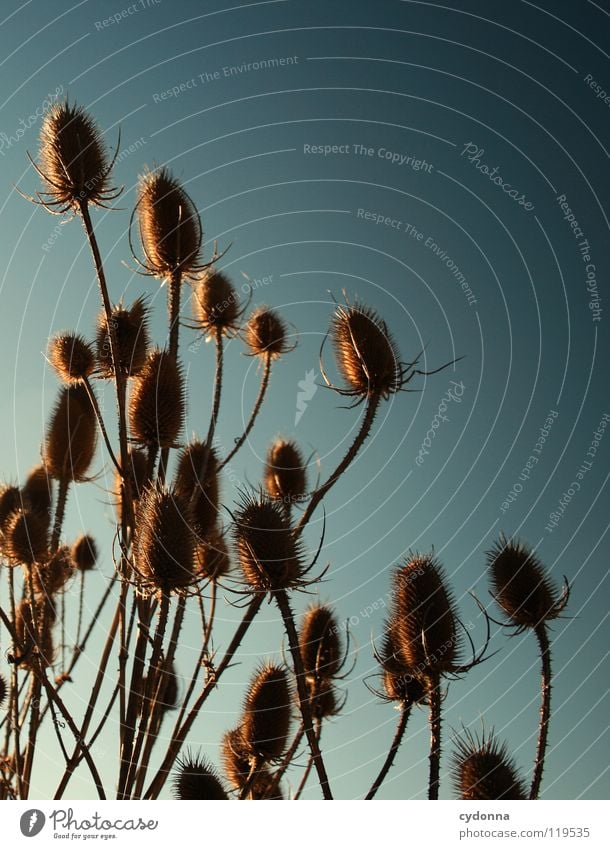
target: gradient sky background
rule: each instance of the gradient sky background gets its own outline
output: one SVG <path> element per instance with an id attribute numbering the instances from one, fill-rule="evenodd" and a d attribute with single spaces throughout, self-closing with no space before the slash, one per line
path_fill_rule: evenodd
<path id="1" fill-rule="evenodd" d="M 272 278 L 254 289 L 254 302 L 275 306 L 299 331 L 299 347 L 275 366 L 268 403 L 223 487 L 224 503 L 232 505 L 235 487 L 258 481 L 267 444 L 278 433 L 295 436 L 307 452 L 316 448 L 325 477 L 353 437 L 361 411 L 339 409 L 339 397 L 320 387 L 295 427 L 298 385 L 317 365 L 320 344 L 342 289 L 374 306 L 385 317 L 406 361 L 424 348 L 428 369 L 463 355 L 455 369 L 410 384 L 423 392 L 399 395 L 384 405 L 366 449 L 326 500 L 327 526 L 322 558 L 331 568 L 320 592 L 351 625 L 357 659 L 344 712 L 324 730 L 323 741 L 333 790 L 340 799 L 362 797 L 380 765 L 392 737 L 396 713 L 369 693 L 362 680 L 376 671 L 369 640 L 382 632 L 391 569 L 409 549 L 436 550 L 477 643 L 484 633 L 470 590 L 487 600 L 484 553 L 502 530 L 532 543 L 559 585 L 564 574 L 574 583 L 568 618 L 554 624 L 554 708 L 542 798 L 607 798 L 608 488 L 610 429 L 606 431 L 587 475 L 555 527 L 547 524 L 587 455 L 600 421 L 610 410 L 608 393 L 609 145 L 610 108 L 587 82 L 610 90 L 610 5 L 606 2 L 511 2 L 328 2 L 289 0 L 239 4 L 188 1 L 111 2 L 6 1 L 0 23 L 0 337 L 2 341 L 0 471 L 7 481 L 21 480 L 38 458 L 43 427 L 56 394 L 56 379 L 44 359 L 47 336 L 63 328 L 91 335 L 100 303 L 80 222 L 63 225 L 12 190 L 36 191 L 39 181 L 26 156 L 37 151 L 41 103 L 58 90 L 90 109 L 114 146 L 121 127 L 121 152 L 114 179 L 126 187 L 117 212 L 94 214 L 114 300 L 150 294 L 157 342 L 165 338 L 165 289 L 130 272 L 127 230 L 137 177 L 145 165 L 166 164 L 181 178 L 202 214 L 209 258 L 213 240 L 231 248 L 221 263 L 237 284 Z M 449 730 L 494 726 L 529 777 L 534 755 L 539 702 L 536 642 L 529 633 L 508 641 L 496 628 L 491 646 L 500 654 L 448 689 L 442 797 L 451 798 Z M 217 763 L 219 735 L 235 723 L 251 668 L 259 658 L 277 654 L 282 634 L 275 608 L 266 606 L 244 643 L 240 665 L 230 670 L 189 739 Z M 113 530 L 109 469 L 99 451 L 97 485 L 79 487 L 71 499 L 66 534 L 91 531 L 103 545 L 102 575 L 112 574 L 109 546 Z M 218 441 L 225 450 L 240 431 L 257 391 L 259 373 L 238 339 L 231 343 Z M 428 781 L 426 714 L 414 711 L 404 745 L 379 797 L 424 798 Z M 205 434 L 209 415 L 214 352 L 186 330 L 180 344 L 191 387 L 187 431 Z M 601 321 L 591 309 L 584 261 L 557 199 L 564 195 L 590 245 L 596 271 Z M 51 732 L 42 738 L 32 797 L 49 798 L 57 784 L 60 754 Z M 468 142 L 482 150 L 480 160 L 523 194 L 534 208 L 519 206 L 462 154 Z M 421 466 L 414 461 L 452 379 L 464 385 L 460 401 L 452 401 Z M 69 700 L 78 714 L 99 652 L 101 633 L 81 663 Z M 111 722 L 96 749 L 111 792 L 116 771 L 116 726 Z M 526 481 L 519 478 L 550 411 L 558 412 L 538 463 Z M 189 674 L 199 638 L 195 619 L 184 629 L 180 673 Z M 297 59 L 282 67 L 225 74 L 224 69 L 283 56 Z M 429 238 L 463 273 L 477 302 L 470 302 L 446 263 L 425 243 Z M 223 603 L 215 645 L 222 650 L 238 612 Z M 424 159 L 433 167 L 417 171 L 384 158 L 383 151 Z M 347 145 L 349 153 L 324 156 L 305 153 L 305 145 Z M 68 793 L 88 799 L 93 791 L 88 775 L 78 773 Z M 357 217 L 361 208 L 402 222 L 400 230 Z M 95 575 L 86 600 L 91 610 L 105 583 Z M 313 551 L 322 528 L 320 511 L 307 534 Z M 160 94 L 194 78 L 196 85 L 164 100 Z M 516 482 L 523 489 L 507 509 L 501 507 Z M 103 18 L 129 10 L 119 23 L 102 26 Z M 425 235 L 419 242 L 407 234 L 407 223 Z M 320 796 L 313 779 L 306 796 Z M 293 600 L 300 611 L 308 597 Z"/>

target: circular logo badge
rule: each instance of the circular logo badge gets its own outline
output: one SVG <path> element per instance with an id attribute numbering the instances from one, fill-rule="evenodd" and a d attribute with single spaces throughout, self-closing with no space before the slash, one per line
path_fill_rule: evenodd
<path id="1" fill-rule="evenodd" d="M 33 837 L 39 834 L 43 829 L 45 822 L 45 815 L 38 809 L 30 809 L 23 813 L 20 820 L 20 826 L 22 834 L 27 837 Z"/>

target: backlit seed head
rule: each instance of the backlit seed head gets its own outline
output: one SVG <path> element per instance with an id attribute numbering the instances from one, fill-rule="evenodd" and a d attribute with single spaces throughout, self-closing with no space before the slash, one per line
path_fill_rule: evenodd
<path id="1" fill-rule="evenodd" d="M 227 794 L 215 769 L 205 758 L 187 753 L 186 757 L 178 759 L 177 764 L 178 768 L 173 781 L 173 794 L 175 799 L 184 800 L 227 800 Z"/>
<path id="2" fill-rule="evenodd" d="M 194 440 L 187 445 L 181 452 L 178 459 L 175 477 L 175 484 L 176 492 L 185 500 L 191 504 L 196 533 L 203 538 L 215 527 L 218 516 L 219 497 L 218 460 L 213 448 L 209 448 L 205 442 Z"/>
<path id="3" fill-rule="evenodd" d="M 247 584 L 255 590 L 263 592 L 288 588 L 297 585 L 302 575 L 303 570 L 301 562 L 299 543 L 295 541 L 290 525 L 281 506 L 261 493 L 260 495 L 245 495 L 235 515 L 233 532 L 236 552 Z"/>
<path id="4" fill-rule="evenodd" d="M 287 503 L 292 503 L 302 500 L 306 492 L 306 475 L 304 461 L 300 450 L 295 442 L 278 438 L 270 445 L 267 455 L 264 476 L 265 488 L 271 497 Z"/>
<path id="5" fill-rule="evenodd" d="M 8 690 L 5 678 L 0 674 L 0 708 L 2 708 L 7 695 Z"/>
<path id="6" fill-rule="evenodd" d="M 176 494 L 174 490 L 152 485 L 145 490 L 139 501 L 136 516 L 136 531 L 134 541 L 134 553 L 135 567 L 141 578 L 143 591 L 159 591 L 165 594 L 183 590 L 193 583 L 194 535 L 191 528 L 188 504 Z"/>
<path id="7" fill-rule="evenodd" d="M 454 784 L 460 799 L 467 800 L 523 800 L 527 798 L 523 782 L 513 760 L 504 744 L 499 744 L 491 733 L 487 738 L 483 734 L 480 738 L 467 730 L 462 737 L 457 739 L 457 751 L 454 756 L 453 769 Z"/>
<path id="8" fill-rule="evenodd" d="M 452 596 L 446 586 L 441 567 L 432 555 L 418 555 L 408 558 L 405 564 L 397 570 L 394 576 L 394 598 L 396 629 L 395 634 L 397 646 L 405 665 L 418 677 L 435 676 L 449 671 L 454 667 L 459 651 L 457 624 L 458 620 Z"/>
<path id="9" fill-rule="evenodd" d="M 79 482 L 85 480 L 95 454 L 97 435 L 97 425 L 96 416 L 85 388 L 80 385 L 62 389 L 52 415 L 50 424 L 47 430 L 44 448 L 44 464 L 50 476 L 58 480 Z"/>
<path id="10" fill-rule="evenodd" d="M 226 732 L 223 736 L 221 742 L 221 754 L 223 771 L 233 788 L 237 790 L 242 788 L 249 776 L 251 765 L 251 758 L 242 734 L 242 729 L 239 727 Z"/>
<path id="11" fill-rule="evenodd" d="M 271 771 L 265 768 L 263 768 L 258 771 L 253 783 L 250 794 L 251 800 L 283 800 L 284 798 L 280 786 L 274 787 L 275 783 L 274 777 Z"/>
<path id="12" fill-rule="evenodd" d="M 338 370 L 347 385 L 347 393 L 359 397 L 380 396 L 385 398 L 399 391 L 404 382 L 403 370 L 396 345 L 384 322 L 374 310 L 362 304 L 339 305 L 331 321 L 330 334 L 333 345 Z"/>
<path id="13" fill-rule="evenodd" d="M 38 513 L 50 523 L 51 510 L 53 495 L 53 480 L 49 475 L 44 465 L 38 465 L 31 470 L 22 488 L 21 492 L 24 508 L 28 508 Z"/>
<path id="14" fill-rule="evenodd" d="M 75 571 L 70 549 L 66 546 L 62 546 L 54 552 L 48 561 L 33 567 L 33 580 L 35 592 L 46 598 L 50 598 L 64 589 L 68 582 L 74 575 Z"/>
<path id="15" fill-rule="evenodd" d="M 542 563 L 528 546 L 518 541 L 508 540 L 502 536 L 487 554 L 487 558 L 492 592 L 497 602 L 513 624 L 523 627 L 534 628 L 542 622 L 556 618 L 564 607 Z"/>
<path id="16" fill-rule="evenodd" d="M 18 487 L 13 485 L 5 485 L 0 490 L 0 533 L 4 533 L 6 523 L 13 513 L 21 509 L 22 505 L 22 495 Z"/>
<path id="17" fill-rule="evenodd" d="M 134 380 L 129 409 L 130 426 L 133 438 L 142 445 L 164 448 L 173 446 L 176 442 L 183 424 L 185 412 L 184 385 L 181 370 L 169 353 L 155 348 L 149 355 L 138 377 Z"/>
<path id="18" fill-rule="evenodd" d="M 185 276 L 190 276 L 197 269 L 203 234 L 198 213 L 192 201 L 181 185 L 165 167 L 148 173 L 140 178 L 137 212 L 141 242 L 144 255 L 144 265 L 150 273 L 160 278 L 167 277 L 178 270 Z"/>
<path id="19" fill-rule="evenodd" d="M 16 647 L 16 653 L 21 659 L 20 665 L 24 667 L 33 667 L 34 654 L 37 654 L 44 668 L 53 665 L 55 652 L 54 648 L 52 628 L 56 618 L 52 608 L 45 599 L 39 599 L 32 605 L 29 600 L 25 599 L 19 603 L 15 613 L 15 630 L 18 643 Z"/>
<path id="20" fill-rule="evenodd" d="M 149 344 L 148 319 L 148 309 L 144 298 L 139 298 L 127 309 L 121 304 L 114 307 L 111 314 L 111 326 L 114 327 L 118 349 L 119 366 L 121 373 L 128 377 L 136 377 L 145 365 Z M 96 350 L 97 362 L 101 375 L 106 378 L 114 378 L 115 374 L 110 336 L 105 312 L 101 312 L 98 317 L 96 332 Z"/>
<path id="21" fill-rule="evenodd" d="M 41 196 L 50 198 L 45 203 L 61 211 L 79 208 L 81 203 L 103 204 L 119 193 L 110 189 L 109 180 L 111 166 L 103 139 L 95 122 L 83 108 L 65 101 L 55 103 L 45 115 L 41 126 L 40 137 L 40 170 L 43 174 L 45 189 Z"/>
<path id="22" fill-rule="evenodd" d="M 333 611 L 327 606 L 314 603 L 307 608 L 302 620 L 299 636 L 299 646 L 304 669 L 307 674 L 320 678 L 331 678 L 336 675 L 340 668 L 342 657 L 342 649 L 339 637 L 337 624 Z"/>
<path id="23" fill-rule="evenodd" d="M 19 510 L 11 513 L 5 524 L 3 544 L 3 550 L 11 564 L 16 565 L 20 564 L 29 565 L 46 561 L 48 546 L 48 524 L 40 514 L 30 510 Z"/>
<path id="24" fill-rule="evenodd" d="M 252 356 L 268 356 L 275 359 L 290 350 L 287 340 L 287 330 L 283 319 L 272 309 L 266 306 L 260 306 L 250 316 L 245 327 L 245 340 Z"/>
<path id="25" fill-rule="evenodd" d="M 230 570 L 231 564 L 224 536 L 220 531 L 214 530 L 204 539 L 198 539 L 195 556 L 195 569 L 197 576 L 209 580 L 217 580 L 225 576 Z"/>
<path id="26" fill-rule="evenodd" d="M 94 568 L 98 555 L 96 543 L 92 536 L 83 533 L 75 542 L 72 547 L 71 556 L 74 567 L 79 571 L 84 572 L 92 570 Z"/>
<path id="27" fill-rule="evenodd" d="M 147 480 L 147 473 L 148 463 L 145 451 L 135 448 L 128 448 L 128 469 L 131 473 L 132 489 L 132 495 L 135 503 L 144 491 Z M 114 488 L 115 506 L 117 513 L 117 517 L 119 524 L 121 521 L 122 508 L 121 505 L 121 488 L 122 484 L 121 477 L 117 471 L 115 471 L 114 482 Z"/>
<path id="28" fill-rule="evenodd" d="M 251 755 L 264 761 L 269 761 L 281 757 L 286 748 L 291 718 L 292 694 L 285 669 L 268 662 L 260 667 L 251 681 L 244 705 L 242 736 L 247 750 Z"/>
<path id="29" fill-rule="evenodd" d="M 315 676 L 308 676 L 306 679 L 307 688 L 312 711 L 312 715 L 314 719 L 322 720 L 336 715 L 339 711 L 339 705 L 337 700 L 335 687 L 330 679 L 320 679 Z"/>
<path id="30" fill-rule="evenodd" d="M 386 625 L 380 656 L 383 678 L 383 687 L 388 700 L 408 705 L 425 703 L 427 693 L 426 688 L 419 676 L 413 674 L 403 660 L 397 645 L 396 634 L 396 621 L 390 620 Z"/>
<path id="31" fill-rule="evenodd" d="M 194 315 L 197 326 L 206 334 L 217 332 L 226 335 L 236 331 L 240 312 L 238 297 L 232 284 L 226 274 L 212 268 L 206 270 L 197 282 L 194 292 Z"/>
<path id="32" fill-rule="evenodd" d="M 60 380 L 67 384 L 79 383 L 90 377 L 95 367 L 95 359 L 92 347 L 85 340 L 82 336 L 72 333 L 59 333 L 51 339 L 49 347 L 49 359 Z"/>

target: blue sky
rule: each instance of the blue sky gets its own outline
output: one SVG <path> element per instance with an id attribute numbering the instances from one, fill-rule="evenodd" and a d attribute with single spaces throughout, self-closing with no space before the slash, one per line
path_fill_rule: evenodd
<path id="1" fill-rule="evenodd" d="M 162 344 L 165 333 L 165 289 L 131 271 L 127 230 L 139 172 L 164 163 L 181 179 L 202 214 L 208 259 L 214 242 L 229 249 L 221 264 L 240 288 L 247 277 L 255 283 L 253 302 L 275 306 L 299 333 L 299 347 L 275 366 L 268 401 L 249 441 L 223 483 L 223 499 L 230 508 L 238 486 L 258 481 L 267 444 L 278 433 L 292 436 L 318 457 L 323 477 L 336 464 L 358 425 L 359 410 L 339 409 L 340 399 L 325 388 L 316 389 L 296 426 L 298 384 L 314 369 L 319 385 L 318 353 L 334 304 L 345 292 L 374 306 L 386 320 L 405 360 L 421 359 L 428 369 L 462 356 L 455 368 L 410 384 L 421 392 L 398 395 L 383 406 L 366 449 L 326 500 L 327 527 L 321 559 L 331 567 L 320 592 L 352 626 L 358 656 L 343 713 L 323 734 L 332 786 L 338 797 L 355 798 L 366 791 L 390 742 L 396 713 L 369 693 L 362 680 L 375 671 L 369 641 L 381 633 L 392 568 L 409 549 L 436 550 L 476 641 L 484 632 L 469 590 L 486 600 L 485 553 L 502 529 L 534 544 L 558 585 L 565 574 L 574 584 L 568 619 L 554 623 L 554 710 L 543 798 L 604 798 L 608 791 L 603 735 L 606 727 L 607 563 L 609 430 L 597 441 L 594 434 L 610 412 L 607 375 L 608 175 L 609 8 L 592 2 L 333 2 L 286 0 L 228 5 L 190 0 L 101 3 L 5 2 L 0 29 L 2 88 L 0 95 L 0 330 L 3 347 L 0 471 L 6 480 L 20 480 L 38 459 L 43 426 L 56 394 L 56 380 L 43 356 L 50 333 L 72 328 L 90 337 L 100 305 L 80 222 L 64 224 L 23 200 L 12 187 L 33 193 L 39 186 L 26 154 L 35 155 L 43 101 L 66 94 L 90 110 L 120 153 L 114 180 L 126 188 L 116 211 L 94 213 L 113 299 L 149 294 L 154 311 L 153 336 Z M 531 634 L 508 640 L 494 633 L 495 658 L 448 687 L 445 728 L 494 726 L 526 774 L 532 769 L 538 710 L 538 662 Z M 262 656 L 277 654 L 282 637 L 275 609 L 266 606 L 244 645 L 241 664 L 232 669 L 190 738 L 217 763 L 219 735 L 235 723 L 251 667 Z M 226 449 L 239 432 L 258 389 L 258 370 L 237 339 L 230 343 L 218 445 Z M 107 491 L 111 474 L 99 452 L 97 485 L 79 487 L 72 495 L 66 532 L 92 531 L 104 546 L 101 573 L 111 574 L 112 518 Z M 380 797 L 422 798 L 426 788 L 426 715 L 414 712 L 402 750 Z M 185 329 L 180 346 L 190 382 L 187 433 L 206 433 L 211 399 L 213 351 Z M 43 738 L 36 796 L 50 795 L 59 754 L 51 734 Z M 110 785 L 114 774 L 116 728 L 110 723 L 98 749 Z M 198 637 L 195 619 L 183 630 L 184 675 L 190 669 Z M 85 657 L 71 695 L 76 711 L 85 696 L 92 668 Z M 238 612 L 223 604 L 216 645 L 221 649 Z M 85 799 L 92 792 L 88 777 L 78 774 L 70 792 Z M 314 551 L 322 529 L 319 510 L 306 538 Z M 95 576 L 86 603 L 92 609 L 104 583 Z M 442 796 L 451 796 L 447 739 Z M 433 423 L 444 402 L 447 421 Z"/>

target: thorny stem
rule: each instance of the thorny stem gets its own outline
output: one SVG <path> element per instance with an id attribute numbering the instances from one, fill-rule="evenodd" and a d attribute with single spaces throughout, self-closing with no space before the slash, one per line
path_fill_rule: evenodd
<path id="1" fill-rule="evenodd" d="M 81 569 L 79 579 L 79 594 L 78 613 L 76 633 L 75 646 L 79 647 L 80 636 L 82 627 L 84 605 L 85 571 Z"/>
<path id="2" fill-rule="evenodd" d="M 180 269 L 175 269 L 170 276 L 168 283 L 168 311 L 169 333 L 169 345 L 168 347 L 169 355 L 177 364 L 178 360 L 180 301 L 182 278 L 182 273 Z M 169 454 L 169 447 L 164 447 L 161 451 L 159 470 L 159 476 L 161 483 L 165 479 Z"/>
<path id="3" fill-rule="evenodd" d="M 538 642 L 542 664 L 540 717 L 536 756 L 532 781 L 529 798 L 533 800 L 538 799 L 544 766 L 547 744 L 551 705 L 551 653 L 547 627 L 544 621 L 536 625 L 535 632 Z"/>
<path id="4" fill-rule="evenodd" d="M 383 765 L 377 777 L 371 786 L 364 800 L 372 800 L 386 777 L 393 763 L 395 757 L 401 744 L 408 721 L 412 705 L 402 702 L 400 706 L 400 716 L 392 743 Z"/>
<path id="5" fill-rule="evenodd" d="M 18 674 L 17 663 L 11 664 L 11 701 L 14 741 L 15 770 L 17 783 L 17 791 L 19 799 L 23 798 L 22 776 L 23 770 L 23 766 L 20 748 L 20 737 L 19 706 L 18 699 L 19 695 L 18 684 Z M 16 618 L 16 611 L 14 585 L 14 576 L 13 569 L 9 567 L 9 595 L 11 614 L 11 622 L 8 629 L 13 639 L 14 653 L 20 653 L 20 648 L 17 643 L 11 623 L 14 623 Z"/>
<path id="6" fill-rule="evenodd" d="M 301 795 L 303 792 L 307 783 L 313 764 L 313 757 L 311 754 L 298 787 L 293 798 L 294 801 L 299 800 Z M 316 738 L 319 744 L 321 736 L 321 720 L 316 720 Z"/>
<path id="7" fill-rule="evenodd" d="M 92 407 L 96 416 L 97 422 L 111 460 L 118 473 L 122 476 L 122 472 L 121 467 L 114 453 L 114 451 L 110 442 L 97 397 L 94 392 L 90 382 L 87 377 L 83 377 L 83 384 L 88 395 Z"/>
<path id="8" fill-rule="evenodd" d="M 219 471 L 226 466 L 240 449 L 246 440 L 253 427 L 262 405 L 268 387 L 271 370 L 271 366 L 272 360 L 271 355 L 267 352 L 265 359 L 259 392 L 257 397 L 248 422 L 244 431 L 240 437 L 236 440 L 233 448 L 219 466 Z"/>
<path id="9" fill-rule="evenodd" d="M 429 720 L 431 736 L 429 758 L 429 786 L 428 799 L 433 800 L 438 800 L 439 795 L 440 775 L 441 740 L 441 698 L 440 681 L 438 676 L 432 676 L 428 682 L 429 698 Z"/>
<path id="10" fill-rule="evenodd" d="M 332 794 L 330 790 L 328 778 L 313 726 L 311 707 L 306 685 L 305 676 L 294 619 L 287 594 L 285 590 L 277 590 L 274 595 L 283 619 L 293 663 L 296 678 L 300 709 L 305 732 L 318 776 L 322 792 L 325 800 L 332 800 Z"/>
<path id="11" fill-rule="evenodd" d="M 56 552 L 59 544 L 65 513 L 66 502 L 70 483 L 70 479 L 65 477 L 60 480 L 52 533 L 50 547 L 51 553 Z"/>
<path id="12" fill-rule="evenodd" d="M 22 786 L 23 794 L 21 798 L 26 800 L 29 796 L 30 780 L 34 760 L 36 740 L 40 723 L 40 713 L 41 682 L 38 676 L 32 675 L 29 698 L 30 702 L 30 717 L 28 743 L 26 748 L 23 765 Z M 42 636 L 46 623 L 46 613 L 42 613 L 42 622 L 37 622 L 34 601 L 34 590 L 32 568 L 28 567 L 26 575 L 30 605 L 30 622 L 25 622 L 25 632 L 30 631 L 30 639 L 32 643 L 30 655 L 34 663 L 38 651 L 38 647 L 42 645 Z M 62 494 L 60 485 L 59 498 L 56 513 L 61 511 Z M 65 504 L 65 492 L 63 500 Z"/>

